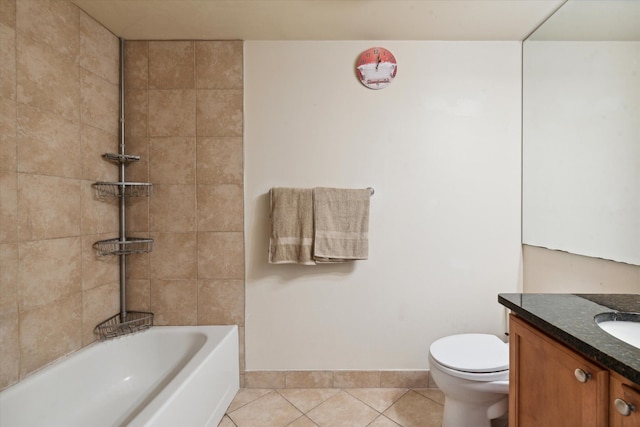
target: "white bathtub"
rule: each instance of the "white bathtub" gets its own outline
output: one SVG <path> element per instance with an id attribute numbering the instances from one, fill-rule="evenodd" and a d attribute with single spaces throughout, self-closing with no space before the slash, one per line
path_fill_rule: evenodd
<path id="1" fill-rule="evenodd" d="M 81 427 L 122 426 L 184 427 L 217 426 L 239 388 L 238 337 L 238 326 L 198 326 L 160 327 L 156 326 L 146 331 L 116 339 L 92 344 L 58 361 L 0 393 L 0 427 Z"/>

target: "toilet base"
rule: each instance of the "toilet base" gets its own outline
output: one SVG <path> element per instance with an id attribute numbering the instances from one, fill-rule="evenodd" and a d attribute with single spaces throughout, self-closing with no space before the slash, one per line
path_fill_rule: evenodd
<path id="1" fill-rule="evenodd" d="M 445 395 L 445 400 L 442 427 L 458 427 L 462 426 L 485 427 L 491 427 L 492 425 L 488 412 L 493 412 L 491 409 L 495 407 L 495 413 L 498 413 L 497 418 L 505 413 L 500 408 L 508 408 L 508 395 L 496 403 L 488 410 L 486 404 L 475 404 L 467 402 L 461 402 Z"/>

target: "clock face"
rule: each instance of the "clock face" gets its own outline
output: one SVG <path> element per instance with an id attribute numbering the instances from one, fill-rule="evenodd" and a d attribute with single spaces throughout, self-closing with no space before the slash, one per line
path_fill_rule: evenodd
<path id="1" fill-rule="evenodd" d="M 397 72 L 397 65 L 395 57 L 387 49 L 379 47 L 374 47 L 363 51 L 357 62 L 356 71 L 359 78 L 362 84 L 371 89 L 381 89 L 387 87 L 395 77 Z"/>

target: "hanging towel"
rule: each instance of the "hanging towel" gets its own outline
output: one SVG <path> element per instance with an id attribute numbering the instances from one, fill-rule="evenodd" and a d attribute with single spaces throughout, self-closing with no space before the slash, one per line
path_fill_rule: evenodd
<path id="1" fill-rule="evenodd" d="M 315 226 L 313 256 L 316 263 L 341 262 L 353 260 L 363 260 L 368 258 L 368 234 L 370 199 L 371 195 L 369 189 L 347 189 L 325 188 L 320 187 L 313 190 L 313 196 L 314 228 Z"/>
<path id="2" fill-rule="evenodd" d="M 311 189 L 283 188 L 272 188 L 270 192 L 271 215 L 271 232 L 269 250 L 269 263 L 278 264 L 295 263 L 309 265 L 315 265 L 312 252 L 313 248 L 313 202 Z"/>

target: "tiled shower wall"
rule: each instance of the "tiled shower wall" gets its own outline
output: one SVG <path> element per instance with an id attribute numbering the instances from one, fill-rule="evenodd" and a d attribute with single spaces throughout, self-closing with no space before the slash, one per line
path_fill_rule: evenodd
<path id="1" fill-rule="evenodd" d="M 118 311 L 118 272 L 116 259 L 96 257 L 92 247 L 93 241 L 114 237 L 118 229 L 116 203 L 96 200 L 91 185 L 95 180 L 117 180 L 117 168 L 100 158 L 101 153 L 118 149 L 118 42 L 115 36 L 67 0 L 0 0 L 0 272 L 0 389 L 12 384 L 44 365 L 93 341 L 92 327 Z"/>
<path id="2" fill-rule="evenodd" d="M 239 41 L 127 41 L 125 52 L 125 128 L 127 153 L 141 155 L 142 161 L 128 166 L 128 180 L 154 183 L 154 194 L 149 198 L 131 200 L 127 228 L 131 236 L 151 236 L 155 241 L 151 254 L 130 256 L 128 272 L 128 305 L 130 309 L 154 312 L 156 325 L 186 325 L 235 324 L 240 326 L 240 342 L 244 339 L 243 158 L 243 44 Z"/>
<path id="3" fill-rule="evenodd" d="M 16 382 L 35 370 L 94 341 L 92 327 L 118 311 L 118 258 L 96 256 L 92 243 L 118 235 L 118 202 L 97 200 L 90 185 L 97 180 L 117 181 L 117 166 L 102 159 L 101 154 L 119 150 L 119 68 L 118 39 L 68 0 L 0 0 L 0 361 L 0 389 Z M 156 193 L 150 198 L 131 200 L 128 218 L 129 235 L 150 235 L 156 240 L 153 254 L 128 256 L 128 308 L 154 311 L 158 325 L 239 324 L 243 342 L 244 302 L 242 159 L 242 42 L 129 42 L 127 50 L 127 153 L 142 155 L 142 162 L 128 167 L 127 180 L 153 181 Z"/>

